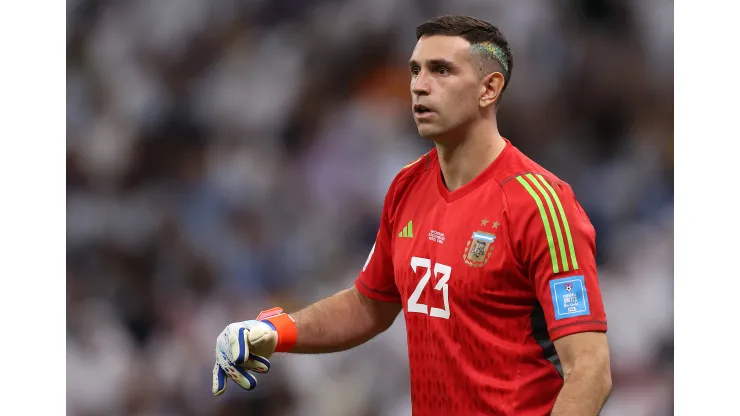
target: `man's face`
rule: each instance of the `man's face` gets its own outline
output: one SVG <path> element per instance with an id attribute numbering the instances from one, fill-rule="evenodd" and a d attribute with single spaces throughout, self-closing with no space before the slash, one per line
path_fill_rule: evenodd
<path id="1" fill-rule="evenodd" d="M 477 66 L 472 63 L 474 58 L 470 52 L 470 43 L 461 37 L 445 36 L 426 36 L 419 39 L 410 59 L 412 110 L 419 133 L 422 137 L 433 139 L 454 130 L 478 117 L 480 113 L 479 102 L 481 91 L 481 82 Z"/>

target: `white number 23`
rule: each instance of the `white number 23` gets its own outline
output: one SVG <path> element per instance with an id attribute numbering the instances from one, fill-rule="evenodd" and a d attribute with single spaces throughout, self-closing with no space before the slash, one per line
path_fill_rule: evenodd
<path id="1" fill-rule="evenodd" d="M 450 319 L 450 310 L 448 292 L 448 283 L 451 273 L 451 267 L 440 263 L 435 263 L 432 269 L 431 259 L 417 257 L 412 257 L 410 265 L 415 273 L 417 273 L 417 268 L 421 267 L 425 269 L 425 273 L 417 285 L 414 291 L 409 298 L 407 305 L 408 312 L 421 313 L 440 318 L 446 319 Z M 436 276 L 440 273 L 442 276 L 434 287 L 434 290 L 442 290 L 444 305 L 444 309 L 434 307 L 430 308 L 425 304 L 418 302 L 431 277 L 432 270 Z"/>

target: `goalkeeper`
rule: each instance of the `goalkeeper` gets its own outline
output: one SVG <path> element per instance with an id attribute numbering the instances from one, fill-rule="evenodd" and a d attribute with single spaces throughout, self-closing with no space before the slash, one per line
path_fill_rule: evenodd
<path id="1" fill-rule="evenodd" d="M 223 394 L 229 378 L 245 389 L 253 389 L 257 382 L 253 373 L 267 373 L 273 352 L 328 353 L 356 347 L 387 329 L 403 309 L 407 332 L 412 408 L 414 416 L 441 415 L 594 416 L 602 409 L 611 388 L 606 316 L 599 287 L 595 259 L 595 231 L 569 185 L 524 155 L 498 132 L 496 117 L 499 102 L 512 74 L 513 62 L 508 43 L 497 28 L 486 22 L 463 16 L 445 16 L 422 24 L 416 29 L 417 43 L 409 63 L 414 120 L 420 135 L 434 142 L 436 148 L 400 170 L 387 191 L 376 241 L 353 286 L 290 315 L 277 308 L 263 312 L 256 319 L 229 325 L 218 338 L 212 392 Z"/>

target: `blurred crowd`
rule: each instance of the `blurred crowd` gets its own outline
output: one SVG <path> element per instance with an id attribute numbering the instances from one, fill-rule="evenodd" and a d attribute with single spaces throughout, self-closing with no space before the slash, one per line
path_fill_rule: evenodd
<path id="1" fill-rule="evenodd" d="M 602 415 L 672 415 L 673 377 L 673 0 L 457 0 L 451 3 L 438 0 L 67 0 L 67 415 L 163 415 L 399 416 L 410 414 L 405 332 L 402 315 L 390 330 L 354 350 L 332 355 L 275 356 L 271 373 L 260 377 L 258 389 L 246 393 L 231 383 L 224 397 L 213 398 L 210 388 L 215 338 L 228 323 L 252 318 L 261 310 L 277 305 L 294 310 L 351 285 L 373 244 L 386 188 L 400 168 L 432 147 L 416 133 L 410 109 L 407 61 L 415 43 L 414 26 L 440 14 L 469 14 L 495 23 L 509 39 L 514 53 L 514 74 L 499 111 L 499 128 L 518 148 L 571 184 L 596 227 L 600 279 L 609 321 L 615 391 Z"/>

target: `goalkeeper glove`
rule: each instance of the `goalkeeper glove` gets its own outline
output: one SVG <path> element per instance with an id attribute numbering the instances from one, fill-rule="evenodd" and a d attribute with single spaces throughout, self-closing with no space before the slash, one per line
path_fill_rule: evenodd
<path id="1" fill-rule="evenodd" d="M 249 371 L 257 373 L 267 373 L 270 368 L 270 358 L 274 352 L 289 352 L 296 343 L 296 329 L 294 321 L 278 307 L 260 313 L 256 320 L 233 323 L 227 326 L 217 338 L 215 353 L 216 363 L 213 369 L 212 393 L 217 396 L 225 393 L 227 377 L 232 379 L 238 385 L 247 390 L 253 390 L 257 384 L 257 380 Z"/>

